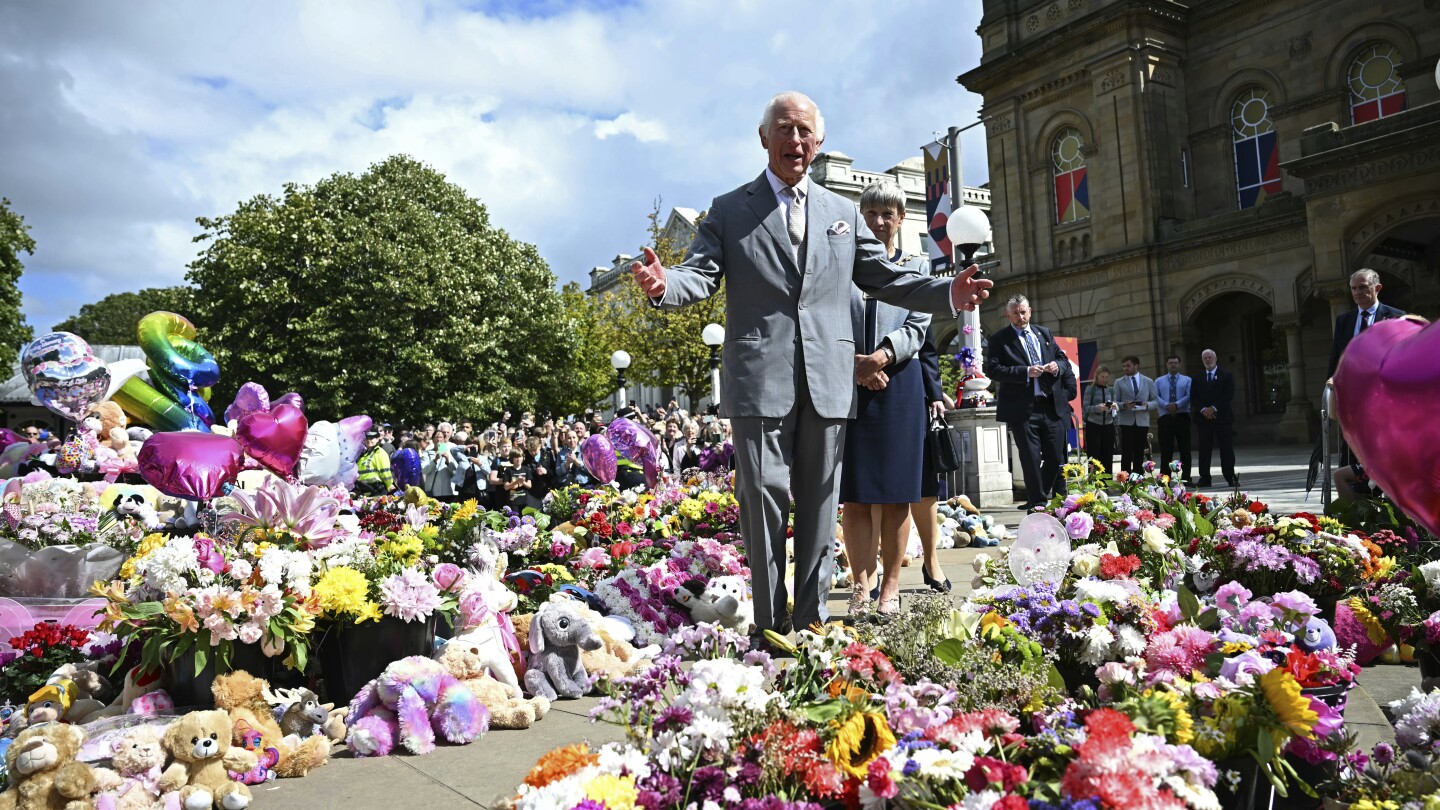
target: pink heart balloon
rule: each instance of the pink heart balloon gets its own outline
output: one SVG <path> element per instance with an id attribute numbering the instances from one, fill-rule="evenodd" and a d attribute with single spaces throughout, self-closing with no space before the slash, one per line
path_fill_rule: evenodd
<path id="1" fill-rule="evenodd" d="M 268 413 L 256 411 L 244 415 L 238 422 L 235 438 L 242 444 L 246 452 L 266 467 L 282 476 L 290 476 L 303 449 L 308 429 L 308 423 L 301 409 L 287 404 L 275 404 Z"/>
<path id="2" fill-rule="evenodd" d="M 302 411 L 305 409 L 305 402 L 300 394 L 293 392 L 289 392 L 273 400 L 272 405 L 278 405 L 283 404 L 292 406 Z"/>
<path id="3" fill-rule="evenodd" d="M 1406 319 L 1379 321 L 1349 343 L 1334 377 L 1341 425 L 1347 441 L 1371 478 L 1401 510 L 1434 533 L 1440 533 L 1440 497 L 1435 496 L 1440 485 L 1440 420 L 1435 419 L 1434 395 L 1440 388 L 1440 328 L 1435 324 L 1425 325 Z"/>
<path id="4" fill-rule="evenodd" d="M 225 411 L 225 422 L 237 421 L 247 413 L 255 411 L 268 411 L 271 405 L 268 393 L 264 386 L 254 382 L 247 382 L 240 387 L 233 402 Z"/>
<path id="5" fill-rule="evenodd" d="M 153 434 L 144 444 L 138 454 L 139 472 L 146 482 L 167 495 L 192 500 L 205 500 L 222 494 L 225 485 L 232 482 L 243 467 L 245 459 L 243 447 L 232 438 L 215 434 L 188 431 Z"/>

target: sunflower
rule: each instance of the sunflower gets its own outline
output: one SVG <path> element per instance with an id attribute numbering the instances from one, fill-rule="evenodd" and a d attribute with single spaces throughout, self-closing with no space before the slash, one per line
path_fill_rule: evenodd
<path id="1" fill-rule="evenodd" d="M 1293 735 L 1307 739 L 1313 738 L 1314 734 L 1313 729 L 1318 720 L 1318 715 L 1310 707 L 1310 699 L 1304 695 L 1298 682 L 1287 670 L 1278 667 L 1260 676 L 1259 683 L 1264 697 L 1283 726 Z"/>
<path id="2" fill-rule="evenodd" d="M 883 714 L 875 712 L 856 712 L 843 722 L 835 721 L 836 734 L 825 750 L 827 755 L 848 777 L 862 780 L 867 777 L 869 763 L 896 745 L 896 740 Z"/>

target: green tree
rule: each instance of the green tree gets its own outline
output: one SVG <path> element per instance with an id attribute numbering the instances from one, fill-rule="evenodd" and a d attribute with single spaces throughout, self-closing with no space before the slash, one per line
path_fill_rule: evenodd
<path id="1" fill-rule="evenodd" d="M 203 342 L 220 360 L 229 392 L 247 380 L 303 394 L 312 413 L 333 418 L 356 413 L 412 421 L 439 416 L 478 417 L 508 409 L 534 409 L 569 389 L 576 339 L 555 287 L 555 277 L 533 246 L 515 241 L 492 223 L 484 206 L 434 170 L 403 154 L 372 166 L 360 176 L 339 172 L 309 187 L 288 183 L 279 199 L 264 194 L 245 201 L 229 216 L 199 219 L 205 250 L 190 267 L 189 279 L 196 287 Z"/>
<path id="2" fill-rule="evenodd" d="M 570 318 L 576 341 L 574 351 L 569 361 L 571 372 L 566 376 L 569 383 L 565 390 L 555 393 L 549 401 L 557 413 L 578 413 L 613 393 L 613 373 L 609 358 L 618 342 L 615 324 L 606 319 L 604 303 L 586 294 L 577 282 L 568 282 L 560 293 L 563 308 Z"/>
<path id="3" fill-rule="evenodd" d="M 194 288 L 183 286 L 143 289 L 137 292 L 124 292 L 112 294 L 96 302 L 82 306 L 78 314 L 56 325 L 56 331 L 67 331 L 77 334 L 92 344 L 134 345 L 137 341 L 137 326 L 142 317 L 156 311 L 175 312 L 194 321 Z"/>
<path id="4" fill-rule="evenodd" d="M 673 386 L 684 391 L 692 411 L 710 390 L 709 349 L 701 339 L 701 331 L 709 323 L 725 324 L 725 286 L 708 299 L 673 311 L 653 307 L 636 284 L 626 281 L 604 296 L 600 306 L 607 322 L 615 325 L 609 338 L 614 348 L 623 348 L 632 355 L 632 365 L 628 373 L 633 380 L 656 386 Z M 651 246 L 664 267 L 680 264 L 689 246 L 672 239 L 665 232 L 659 199 L 648 217 Z"/>
<path id="5" fill-rule="evenodd" d="M 20 310 L 22 297 L 18 284 L 24 269 L 20 256 L 21 251 L 33 255 L 36 245 L 22 216 L 12 210 L 10 200 L 6 198 L 0 198 L 0 346 L 9 351 L 12 358 L 21 345 L 33 339 L 33 329 L 29 326 Z"/>

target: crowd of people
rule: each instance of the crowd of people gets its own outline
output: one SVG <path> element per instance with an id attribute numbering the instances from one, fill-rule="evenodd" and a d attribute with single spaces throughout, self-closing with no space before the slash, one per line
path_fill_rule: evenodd
<path id="1" fill-rule="evenodd" d="M 380 423 L 366 434 L 366 446 L 357 463 L 357 490 L 371 495 L 415 486 L 441 501 L 473 499 L 488 509 L 538 507 L 550 491 L 571 485 L 590 486 L 596 483 L 582 460 L 579 448 L 590 435 L 605 432 L 605 413 L 589 409 L 583 414 L 557 418 L 550 414 L 504 412 L 499 420 L 476 427 L 477 420 L 438 421 L 399 430 L 389 423 Z M 723 460 L 732 437 L 729 420 L 710 414 L 691 414 L 673 400 L 667 406 L 654 405 L 642 410 L 636 402 L 615 413 L 650 429 L 660 442 L 660 469 L 674 473 L 701 466 L 702 454 L 707 448 Z M 624 487 L 643 483 L 643 473 L 626 459 L 619 459 L 617 479 Z"/>

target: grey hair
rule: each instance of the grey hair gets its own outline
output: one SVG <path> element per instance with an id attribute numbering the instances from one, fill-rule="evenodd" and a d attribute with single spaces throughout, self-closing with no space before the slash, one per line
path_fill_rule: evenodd
<path id="1" fill-rule="evenodd" d="M 862 212 L 874 209 L 890 209 L 904 215 L 907 205 L 906 193 L 891 179 L 882 179 L 867 185 L 861 193 L 859 207 Z"/>
<path id="2" fill-rule="evenodd" d="M 797 91 L 784 91 L 772 97 L 766 106 L 760 122 L 760 128 L 762 132 L 768 132 L 774 122 L 776 111 L 780 105 L 792 101 L 807 105 L 815 111 L 816 138 L 820 141 L 824 141 L 825 131 L 825 125 L 823 116 L 817 104 L 805 94 Z"/>
<path id="3" fill-rule="evenodd" d="M 1028 306 L 1030 302 L 1026 296 L 1022 294 L 1015 294 L 1006 302 L 1006 312 L 1013 306 L 1025 305 Z"/>
<path id="4" fill-rule="evenodd" d="M 1380 283 L 1380 278 L 1377 271 L 1367 268 L 1363 268 L 1356 271 L 1351 275 L 1350 280 L 1362 279 L 1368 285 L 1376 285 Z"/>

